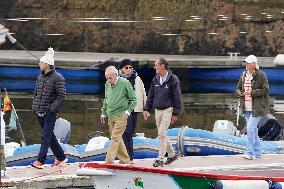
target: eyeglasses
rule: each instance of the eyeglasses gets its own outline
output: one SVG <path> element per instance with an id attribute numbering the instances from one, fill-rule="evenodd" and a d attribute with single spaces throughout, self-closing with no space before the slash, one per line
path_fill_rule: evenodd
<path id="1" fill-rule="evenodd" d="M 128 66 L 123 67 L 126 69 L 132 69 L 134 67 Z"/>

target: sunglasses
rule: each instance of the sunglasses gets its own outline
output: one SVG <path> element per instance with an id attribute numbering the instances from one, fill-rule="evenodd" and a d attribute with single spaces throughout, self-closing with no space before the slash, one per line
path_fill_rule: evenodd
<path id="1" fill-rule="evenodd" d="M 134 67 L 129 66 L 127 66 L 123 68 L 127 69 L 132 69 Z"/>

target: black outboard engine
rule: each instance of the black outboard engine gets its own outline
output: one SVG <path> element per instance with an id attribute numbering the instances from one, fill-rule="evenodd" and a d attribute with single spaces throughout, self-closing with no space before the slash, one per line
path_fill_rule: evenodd
<path id="1" fill-rule="evenodd" d="M 258 131 L 259 137 L 266 141 L 272 141 L 279 140 L 281 133 L 281 131 L 283 127 L 280 123 L 275 117 L 270 114 L 267 114 L 269 115 L 263 117 L 258 124 Z"/>

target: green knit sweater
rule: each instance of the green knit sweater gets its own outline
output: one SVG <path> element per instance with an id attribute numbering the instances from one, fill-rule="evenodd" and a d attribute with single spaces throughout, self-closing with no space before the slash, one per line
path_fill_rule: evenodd
<path id="1" fill-rule="evenodd" d="M 103 102 L 103 106 L 101 109 L 102 115 L 109 116 L 107 117 L 114 116 L 119 116 L 123 114 L 126 110 L 131 113 L 134 109 L 137 103 L 137 99 L 134 91 L 133 88 L 128 80 L 124 78 L 120 77 L 119 77 L 116 83 L 112 86 L 107 82 L 106 81 L 105 88 L 105 98 Z"/>

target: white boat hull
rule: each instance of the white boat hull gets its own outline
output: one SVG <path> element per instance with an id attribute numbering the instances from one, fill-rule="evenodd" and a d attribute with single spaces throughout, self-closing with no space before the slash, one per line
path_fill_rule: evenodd
<path id="1" fill-rule="evenodd" d="M 97 169 L 83 168 L 85 169 L 80 170 L 81 174 L 77 171 L 76 174 L 79 175 L 87 175 L 91 177 L 95 189 L 114 189 L 118 188 L 127 189 L 151 188 L 156 189 L 160 188 L 167 189 L 179 189 L 175 182 L 170 175 L 153 173 L 145 172 L 136 172 L 125 170 L 110 170 L 104 171 Z"/>

